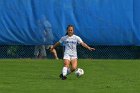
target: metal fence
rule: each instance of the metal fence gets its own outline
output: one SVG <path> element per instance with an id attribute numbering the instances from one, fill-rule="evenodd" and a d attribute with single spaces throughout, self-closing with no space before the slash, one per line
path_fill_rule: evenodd
<path id="1" fill-rule="evenodd" d="M 140 47 L 138 46 L 93 46 L 97 49 L 94 51 L 92 51 L 92 52 L 84 48 L 85 47 L 78 46 L 77 50 L 78 52 L 78 58 L 89 59 L 140 59 Z M 35 58 L 34 52 L 35 48 L 35 46 L 23 45 L 1 45 L 0 48 L 0 58 Z M 57 47 L 56 50 L 59 58 L 62 59 L 63 57 L 63 47 L 61 46 L 59 47 Z M 53 59 L 53 56 L 47 48 L 46 50 L 47 56 L 44 58 Z"/>

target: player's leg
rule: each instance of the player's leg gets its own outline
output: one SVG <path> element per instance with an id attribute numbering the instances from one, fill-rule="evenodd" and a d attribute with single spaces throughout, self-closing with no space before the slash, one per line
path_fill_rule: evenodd
<path id="1" fill-rule="evenodd" d="M 60 79 L 61 77 L 63 81 L 64 80 L 68 77 L 66 77 L 68 68 L 69 68 L 70 63 L 70 59 L 69 55 L 64 55 L 64 59 L 63 57 L 64 61 L 64 64 L 62 70 L 62 74 L 60 74 Z"/>
<path id="2" fill-rule="evenodd" d="M 63 76 L 66 76 L 67 75 L 67 71 L 69 67 L 70 63 L 70 60 L 66 59 L 64 59 L 64 63 L 63 70 L 62 69 Z"/>
<path id="3" fill-rule="evenodd" d="M 62 69 L 62 75 L 61 73 L 59 77 L 63 80 L 67 79 L 67 77 L 66 77 L 68 69 L 70 64 L 70 60 L 66 59 L 64 59 L 64 65 Z"/>
<path id="4" fill-rule="evenodd" d="M 77 69 L 78 61 L 77 63 L 77 58 L 75 58 L 71 60 L 71 70 L 69 71 L 73 72 Z"/>
<path id="5" fill-rule="evenodd" d="M 76 70 L 77 68 L 77 55 L 71 55 L 70 57 L 71 61 L 70 65 L 71 63 L 71 67 L 69 67 L 67 71 L 67 75 Z"/>

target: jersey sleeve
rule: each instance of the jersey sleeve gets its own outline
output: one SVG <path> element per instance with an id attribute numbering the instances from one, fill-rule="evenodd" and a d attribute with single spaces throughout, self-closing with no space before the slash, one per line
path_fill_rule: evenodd
<path id="1" fill-rule="evenodd" d="M 77 40 L 78 44 L 82 43 L 83 42 L 81 38 L 78 36 L 77 35 Z"/>
<path id="2" fill-rule="evenodd" d="M 61 43 L 65 42 L 64 41 L 64 37 L 63 37 L 58 41 Z"/>

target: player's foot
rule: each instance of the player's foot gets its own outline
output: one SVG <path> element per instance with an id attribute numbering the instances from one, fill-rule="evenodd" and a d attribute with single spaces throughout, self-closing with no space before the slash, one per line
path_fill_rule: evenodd
<path id="1" fill-rule="evenodd" d="M 63 75 L 62 80 L 66 80 L 67 78 L 68 77 L 64 76 Z"/>
<path id="2" fill-rule="evenodd" d="M 68 78 L 65 76 L 62 75 L 64 74 L 60 74 L 59 76 L 62 80 L 66 80 Z"/>

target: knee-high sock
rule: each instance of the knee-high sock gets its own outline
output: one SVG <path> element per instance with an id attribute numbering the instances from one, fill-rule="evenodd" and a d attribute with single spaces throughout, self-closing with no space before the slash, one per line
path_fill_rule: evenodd
<path id="1" fill-rule="evenodd" d="M 68 68 L 67 67 L 63 67 L 62 72 L 63 76 L 66 76 L 67 74 L 67 70 Z"/>
<path id="2" fill-rule="evenodd" d="M 71 73 L 71 69 L 69 67 L 67 70 L 67 75 Z"/>

